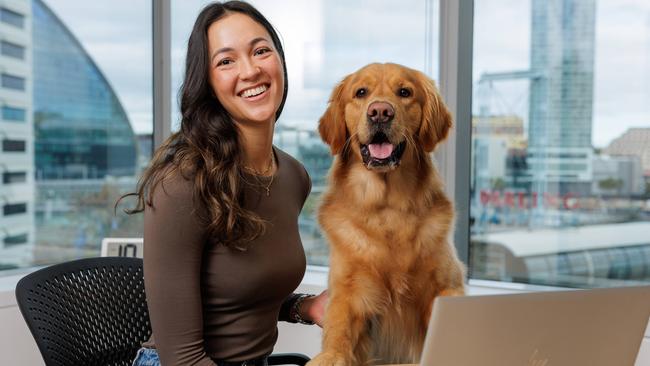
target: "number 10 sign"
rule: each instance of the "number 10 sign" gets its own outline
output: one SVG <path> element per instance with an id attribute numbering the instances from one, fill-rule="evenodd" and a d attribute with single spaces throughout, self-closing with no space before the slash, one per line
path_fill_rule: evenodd
<path id="1" fill-rule="evenodd" d="M 128 257 L 143 258 L 143 238 L 105 238 L 102 240 L 101 251 L 101 256 L 104 257 L 110 256 L 111 257 Z"/>

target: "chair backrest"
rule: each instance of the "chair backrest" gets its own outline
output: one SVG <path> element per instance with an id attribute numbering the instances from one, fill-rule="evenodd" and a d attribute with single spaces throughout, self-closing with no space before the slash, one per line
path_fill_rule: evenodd
<path id="1" fill-rule="evenodd" d="M 130 365 L 142 342 L 149 338 L 151 330 L 145 295 L 142 262 L 141 258 L 103 257 L 83 259 L 55 265 L 37 271 L 20 280 L 16 288 L 16 296 L 19 307 L 40 350 L 46 365 L 125 365 Z"/>

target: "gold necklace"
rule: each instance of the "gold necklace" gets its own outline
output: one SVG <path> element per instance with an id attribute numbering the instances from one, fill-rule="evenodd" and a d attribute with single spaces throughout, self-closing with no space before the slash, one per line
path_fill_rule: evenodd
<path id="1" fill-rule="evenodd" d="M 271 185 L 273 182 L 275 174 L 273 175 L 272 175 L 270 180 L 268 184 L 266 186 L 262 186 L 262 188 L 265 188 L 266 192 L 266 196 L 269 197 L 270 195 L 270 189 Z"/>
<path id="2" fill-rule="evenodd" d="M 255 178 L 258 182 L 259 183 L 261 188 L 265 189 L 266 193 L 266 196 L 269 197 L 270 195 L 270 188 L 274 180 L 275 174 L 272 174 L 270 177 L 269 183 L 265 185 L 261 183 L 260 177 L 265 175 L 269 173 L 272 169 L 274 165 L 275 159 L 273 154 L 272 152 L 270 163 L 266 170 L 264 172 L 260 172 L 253 168 L 244 165 L 244 168 L 255 173 Z"/>
<path id="3" fill-rule="evenodd" d="M 266 186 L 262 185 L 262 189 L 263 187 L 266 191 L 266 196 L 269 197 L 270 195 L 270 188 L 273 182 L 275 174 L 272 174 L 268 184 Z M 267 174 L 271 167 L 272 168 L 274 164 L 274 160 L 275 160 L 272 155 L 271 163 L 269 167 L 266 172 L 267 172 Z M 259 180 L 259 176 L 257 176 L 258 182 Z"/>
<path id="4" fill-rule="evenodd" d="M 246 165 L 242 166 L 247 170 L 254 173 L 259 176 L 263 176 L 267 175 L 273 166 L 274 160 L 273 151 L 271 151 L 269 164 L 265 170 L 263 171 L 259 171 L 256 169 Z"/>

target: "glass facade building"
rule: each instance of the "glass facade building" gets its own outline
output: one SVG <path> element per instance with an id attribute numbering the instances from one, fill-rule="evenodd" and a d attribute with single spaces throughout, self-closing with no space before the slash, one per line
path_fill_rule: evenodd
<path id="1" fill-rule="evenodd" d="M 596 0 L 533 0 L 532 6 L 531 51 L 531 70 L 532 76 L 530 94 L 528 164 L 533 179 L 533 190 L 539 193 L 573 194 L 584 195 L 589 194 L 592 177 L 592 119 L 594 88 Z"/>
<path id="2" fill-rule="evenodd" d="M 0 6 L 0 64 L 2 71 L 0 78 L 0 169 L 3 178 L 0 184 L 0 195 L 5 201 L 0 214 L 0 269 L 8 269 L 84 255 L 79 253 L 90 242 L 98 243 L 105 234 L 121 227 L 114 218 L 98 218 L 97 211 L 103 211 L 119 196 L 117 192 L 101 200 L 101 196 L 116 189 L 121 193 L 133 188 L 137 173 L 137 140 L 126 113 L 110 83 L 78 40 L 56 14 L 42 0 L 26 0 Z M 119 177 L 123 181 L 113 182 L 114 177 Z M 64 253 L 65 258 L 54 256 Z M 62 250 L 73 246 L 71 251 Z"/>
<path id="3" fill-rule="evenodd" d="M 32 0 L 33 26 L 33 110 L 35 189 L 35 242 L 32 262 L 36 264 L 54 262 L 97 255 L 102 238 L 113 236 L 132 236 L 142 221 L 115 215 L 112 209 L 118 197 L 134 189 L 138 173 L 138 141 L 126 112 L 111 84 L 82 44 L 63 21 L 41 0 Z"/>
<path id="4" fill-rule="evenodd" d="M 76 38 L 49 8 L 40 0 L 33 0 L 34 102 L 35 164 L 37 181 L 56 179 L 99 179 L 109 176 L 132 176 L 136 173 L 137 141 L 126 114 L 110 84 Z"/>

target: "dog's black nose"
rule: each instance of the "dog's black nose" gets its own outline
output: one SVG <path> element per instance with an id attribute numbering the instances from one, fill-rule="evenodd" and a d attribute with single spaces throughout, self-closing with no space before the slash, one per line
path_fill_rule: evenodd
<path id="1" fill-rule="evenodd" d="M 372 102 L 368 108 L 367 113 L 368 120 L 373 123 L 384 123 L 389 122 L 393 119 L 394 115 L 394 110 L 392 106 L 388 103 L 384 102 Z"/>

